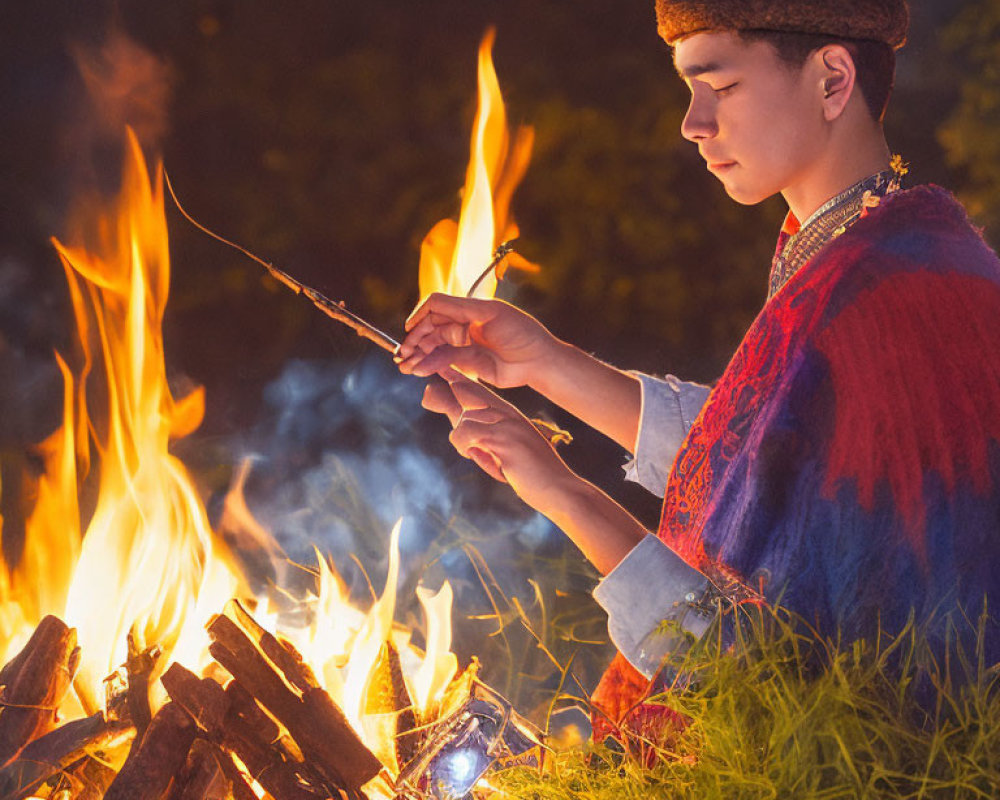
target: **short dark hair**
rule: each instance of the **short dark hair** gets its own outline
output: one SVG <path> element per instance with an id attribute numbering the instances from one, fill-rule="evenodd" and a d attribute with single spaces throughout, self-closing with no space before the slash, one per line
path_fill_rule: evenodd
<path id="1" fill-rule="evenodd" d="M 855 62 L 858 86 L 873 118 L 879 122 L 883 120 L 894 83 L 895 73 L 895 52 L 889 44 L 872 40 L 848 39 L 826 35 L 763 30 L 743 30 L 738 32 L 743 41 L 763 41 L 771 44 L 782 61 L 794 68 L 801 68 L 809 56 L 818 49 L 830 44 L 839 44 L 846 48 Z"/>

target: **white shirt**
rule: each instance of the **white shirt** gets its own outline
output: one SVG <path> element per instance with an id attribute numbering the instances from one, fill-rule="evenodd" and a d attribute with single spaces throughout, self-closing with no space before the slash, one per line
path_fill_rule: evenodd
<path id="1" fill-rule="evenodd" d="M 698 638 L 709 624 L 703 617 L 685 613 L 689 603 L 701 598 L 708 581 L 701 573 L 689 566 L 652 533 L 635 547 L 594 589 L 594 597 L 607 613 L 610 638 L 630 663 L 648 678 L 658 671 L 667 653 L 686 644 L 661 626 L 663 620 L 672 620 Z M 641 383 L 641 406 L 639 427 L 633 457 L 625 466 L 626 479 L 636 482 L 662 498 L 675 456 L 710 392 L 710 387 L 679 380 L 672 375 L 661 379 L 635 372 Z"/>

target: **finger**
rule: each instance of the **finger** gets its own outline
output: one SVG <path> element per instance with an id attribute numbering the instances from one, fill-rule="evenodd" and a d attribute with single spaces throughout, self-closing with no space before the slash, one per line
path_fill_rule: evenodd
<path id="1" fill-rule="evenodd" d="M 432 352 L 421 357 L 413 357 L 405 363 L 405 368 L 409 373 L 423 377 L 435 374 L 445 375 L 450 369 L 453 374 L 457 371 L 470 378 L 477 379 L 481 378 L 488 379 L 496 378 L 493 361 L 489 354 L 478 348 L 472 347 L 462 347 L 458 348 L 447 345 L 443 345 Z M 404 369 L 404 364 L 400 364 L 400 369 Z"/>
<path id="2" fill-rule="evenodd" d="M 487 425 L 491 425 L 499 423 L 510 418 L 510 417 L 498 409 L 490 407 L 466 409 L 462 411 L 459 423 L 468 422 L 482 423 Z"/>
<path id="3" fill-rule="evenodd" d="M 458 379 L 450 381 L 452 392 L 464 409 L 487 408 L 494 408 L 500 410 L 509 415 L 519 415 L 519 411 L 511 404 L 482 384 L 469 379 L 463 375 Z"/>
<path id="4" fill-rule="evenodd" d="M 491 311 L 491 304 L 497 301 L 456 297 L 441 293 L 433 293 L 410 316 L 406 321 L 404 326 L 407 331 L 412 329 L 427 316 L 432 313 L 439 314 L 457 322 L 485 321 L 491 319 L 496 313 Z"/>
<path id="5" fill-rule="evenodd" d="M 406 358 L 418 348 L 421 341 L 426 337 L 434 333 L 435 327 L 431 319 L 427 316 L 407 334 L 401 343 L 398 353 L 402 358 Z"/>
<path id="6" fill-rule="evenodd" d="M 466 418 L 468 412 L 464 412 L 449 436 L 449 441 L 462 456 L 470 458 L 469 451 L 473 449 L 483 450 L 502 463 L 497 450 L 503 447 L 501 440 L 503 435 L 495 422 L 485 422 Z"/>
<path id="7" fill-rule="evenodd" d="M 422 319 L 410 332 L 403 341 L 399 350 L 399 355 L 405 359 L 415 352 L 419 351 L 428 352 L 443 344 L 447 344 L 455 346 L 467 346 L 473 343 L 468 323 L 456 322 L 450 318 L 434 314 L 430 314 Z"/>
<path id="8" fill-rule="evenodd" d="M 455 397 L 450 387 L 445 381 L 438 379 L 432 379 L 426 386 L 421 405 L 432 412 L 445 414 L 453 427 L 459 422 L 463 409 Z"/>
<path id="9" fill-rule="evenodd" d="M 486 451 L 475 448 L 470 448 L 467 456 L 489 475 L 496 480 L 503 483 L 508 483 L 499 462 L 496 458 Z"/>

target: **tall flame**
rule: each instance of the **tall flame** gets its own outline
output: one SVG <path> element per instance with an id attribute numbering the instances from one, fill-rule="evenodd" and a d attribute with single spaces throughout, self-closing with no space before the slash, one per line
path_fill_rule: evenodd
<path id="1" fill-rule="evenodd" d="M 86 248 L 54 242 L 66 274 L 81 346 L 82 364 L 75 375 L 64 358 L 56 356 L 63 380 L 64 424 L 38 448 L 46 470 L 36 486 L 36 505 L 28 519 L 21 557 L 13 568 L 0 556 L 0 665 L 11 658 L 45 614 L 57 614 L 77 629 L 82 661 L 74 688 L 80 706 L 69 713 L 98 711 L 102 681 L 136 650 L 156 645 L 165 652 L 160 668 L 175 660 L 197 670 L 209 660 L 204 623 L 233 596 L 249 594 L 246 581 L 225 544 L 210 528 L 204 506 L 183 464 L 168 451 L 171 442 L 196 430 L 204 413 L 204 395 L 199 389 L 177 400 L 168 386 L 161 329 L 170 284 L 162 166 L 150 177 L 138 141 L 129 131 L 121 195 L 95 222 Z M 387 752 L 384 712 L 371 710 L 379 673 L 394 647 L 419 717 L 437 704 L 458 669 L 451 647 L 451 588 L 446 582 L 439 592 L 417 591 L 428 623 L 423 651 L 410 645 L 410 632 L 395 624 L 400 527 L 391 536 L 389 568 L 384 591 L 366 613 L 355 607 L 333 566 L 320 557 L 311 625 L 279 631 L 296 645 L 370 747 L 380 755 Z M 437 291 L 465 294 L 489 261 L 497 243 L 518 234 L 509 212 L 510 198 L 527 167 L 534 134 L 523 126 L 511 138 L 491 57 L 494 34 L 489 31 L 479 49 L 479 101 L 460 219 L 440 221 L 427 236 L 421 250 L 421 294 Z M 251 533 L 256 547 L 277 560 L 281 549 L 252 520 L 240 494 L 246 471 L 241 471 L 226 513 Z M 96 490 L 92 510 L 83 515 L 80 485 Z M 88 400 L 100 400 L 107 412 L 96 419 L 88 414 Z M 479 294 L 493 295 L 496 283 L 490 275 Z M 277 632 L 278 617 L 262 621 Z M 91 448 L 97 451 L 92 475 Z"/>
<path id="2" fill-rule="evenodd" d="M 90 431 L 100 457 L 96 503 L 69 580 L 58 585 L 68 587 L 64 609 L 49 606 L 77 628 L 83 657 L 78 688 L 85 706 L 95 706 L 102 679 L 126 659 L 128 634 L 139 648 L 158 645 L 169 655 L 187 624 L 199 630 L 203 622 L 192 614 L 209 574 L 232 595 L 240 581 L 236 572 L 212 562 L 218 558 L 205 510 L 184 466 L 168 450 L 169 442 L 198 428 L 204 411 L 204 396 L 200 389 L 177 401 L 168 388 L 161 327 L 169 289 L 169 261 L 161 168 L 151 182 L 137 139 L 129 132 L 122 191 L 115 207 L 100 217 L 95 227 L 100 237 L 86 249 L 55 242 L 67 275 L 86 365 L 75 394 L 71 389 L 72 378 L 66 369 L 66 413 L 60 446 L 62 501 L 58 509 L 40 503 L 34 518 L 56 511 L 59 516 L 29 533 L 32 543 L 52 553 L 47 533 L 58 528 L 57 520 L 79 520 L 74 501 L 66 498 L 75 488 L 73 431 Z M 98 425 L 89 420 L 84 402 L 85 381 L 92 364 L 104 367 L 100 390 L 106 394 L 108 417 Z"/>
<path id="3" fill-rule="evenodd" d="M 459 222 L 444 218 L 433 227 L 422 242 L 419 269 L 419 286 L 421 301 L 434 291 L 465 296 L 492 258 L 492 253 L 499 243 L 518 237 L 518 229 L 510 213 L 510 202 L 514 191 L 526 172 L 534 139 L 533 129 L 520 125 L 512 138 L 508 128 L 506 113 L 492 59 L 495 31 L 491 28 L 482 39 L 478 55 L 478 106 L 473 128 L 470 156 L 463 193 Z M 496 278 L 490 274 L 477 288 L 476 296 L 492 297 L 496 289 Z"/>
<path id="4" fill-rule="evenodd" d="M 197 670 L 209 661 L 204 625 L 232 596 L 249 594 L 246 582 L 223 542 L 210 528 L 205 508 L 183 464 L 169 452 L 170 441 L 196 430 L 204 411 L 204 396 L 199 390 L 178 401 L 168 387 L 161 329 L 170 281 L 161 167 L 150 177 L 137 140 L 129 133 L 122 191 L 114 206 L 92 223 L 96 239 L 86 248 L 55 243 L 66 273 L 82 350 L 82 366 L 76 376 L 61 356 L 56 356 L 64 387 L 63 425 L 38 448 L 46 469 L 36 487 L 36 504 L 27 522 L 23 551 L 14 570 L 0 557 L 0 664 L 10 659 L 45 614 L 57 614 L 77 629 L 82 661 L 74 686 L 77 702 L 61 708 L 66 716 L 100 710 L 102 681 L 136 651 L 155 645 L 164 651 L 160 669 L 175 660 Z M 435 601 L 420 594 L 429 618 L 425 652 L 410 646 L 410 632 L 395 625 L 400 524 L 392 532 L 385 590 L 366 613 L 351 604 L 345 584 L 332 566 L 320 556 L 316 595 L 303 601 L 312 605 L 311 625 L 279 629 L 277 615 L 260 620 L 296 645 L 369 747 L 393 765 L 393 715 L 374 708 L 370 698 L 389 643 L 396 647 L 419 714 L 438 700 L 458 668 L 450 649 L 450 588 L 445 584 Z M 237 471 L 223 518 L 242 532 L 244 544 L 276 561 L 283 557 L 277 544 L 253 519 L 241 494 L 250 464 Z M 80 485 L 96 483 L 96 502 L 82 531 Z M 100 398 L 108 412 L 97 420 L 88 416 L 87 397 Z M 95 475 L 89 475 L 91 445 L 97 452 Z"/>

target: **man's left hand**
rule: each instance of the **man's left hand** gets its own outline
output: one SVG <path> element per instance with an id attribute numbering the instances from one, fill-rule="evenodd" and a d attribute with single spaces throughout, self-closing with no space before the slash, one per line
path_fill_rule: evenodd
<path id="1" fill-rule="evenodd" d="M 556 493 L 569 482 L 581 480 L 564 464 L 552 445 L 518 409 L 483 385 L 469 379 L 454 370 L 449 370 L 441 379 L 429 383 L 424 395 L 423 404 L 425 408 L 448 416 L 454 428 L 449 439 L 460 454 L 471 459 L 496 480 L 508 483 L 523 500 L 543 514 Z"/>

